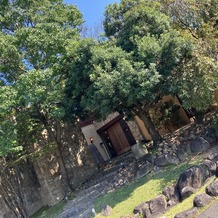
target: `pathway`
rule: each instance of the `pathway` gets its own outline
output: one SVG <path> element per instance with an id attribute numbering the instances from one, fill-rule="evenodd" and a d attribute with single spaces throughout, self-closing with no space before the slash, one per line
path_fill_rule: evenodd
<path id="1" fill-rule="evenodd" d="M 138 161 L 133 157 L 132 153 L 129 152 L 111 161 L 104 164 L 101 168 L 98 174 L 95 178 L 90 181 L 82 186 L 84 189 L 77 191 L 75 199 L 69 201 L 65 207 L 63 212 L 57 218 L 90 218 L 94 216 L 92 212 L 94 200 L 98 197 L 102 196 L 108 193 L 113 191 L 118 188 L 132 182 L 132 181 L 141 176 L 144 176 L 139 172 L 145 172 L 144 170 L 140 170 L 148 163 L 144 158 Z"/>

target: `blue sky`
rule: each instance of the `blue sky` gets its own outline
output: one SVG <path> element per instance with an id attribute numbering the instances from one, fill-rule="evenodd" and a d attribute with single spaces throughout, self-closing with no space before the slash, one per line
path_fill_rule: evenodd
<path id="1" fill-rule="evenodd" d="M 98 23 L 103 19 L 103 14 L 106 6 L 113 3 L 117 2 L 118 3 L 121 1 L 119 0 L 64 0 L 65 3 L 69 4 L 73 4 L 77 5 L 80 11 L 82 12 L 84 20 L 85 20 L 87 25 L 89 26 L 93 26 Z"/>

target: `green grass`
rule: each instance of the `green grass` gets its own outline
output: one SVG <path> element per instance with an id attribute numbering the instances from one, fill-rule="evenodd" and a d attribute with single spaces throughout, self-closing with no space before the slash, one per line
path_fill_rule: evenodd
<path id="1" fill-rule="evenodd" d="M 136 206 L 143 202 L 150 200 L 160 194 L 161 194 L 163 189 L 168 186 L 174 183 L 178 180 L 179 175 L 186 169 L 191 166 L 200 162 L 201 162 L 201 158 L 194 158 L 188 163 L 184 163 L 180 165 L 176 166 L 168 166 L 165 170 L 155 174 L 151 174 L 138 180 L 138 181 L 126 186 L 119 189 L 102 197 L 96 199 L 95 204 L 95 208 L 98 214 L 96 218 L 104 218 L 99 214 L 102 208 L 107 205 L 111 206 L 113 209 L 113 214 L 107 218 L 119 218 L 123 215 L 131 215 L 135 206 Z M 188 203 L 190 206 L 189 202 Z"/>
<path id="2" fill-rule="evenodd" d="M 179 176 L 184 170 L 193 165 L 202 162 L 202 157 L 193 157 L 189 162 L 181 164 L 177 166 L 173 165 L 166 168 L 162 171 L 155 174 L 151 173 L 145 177 L 143 177 L 137 181 L 136 181 L 102 197 L 95 199 L 95 208 L 97 213 L 99 213 L 96 218 L 104 218 L 99 214 L 102 208 L 107 205 L 111 206 L 113 209 L 113 214 L 107 218 L 119 218 L 123 215 L 131 215 L 135 206 L 136 206 L 143 202 L 150 200 L 160 194 L 164 188 L 176 182 Z M 67 202 L 62 200 L 60 203 L 52 207 L 44 207 L 30 218 L 56 218 L 58 214 L 62 212 L 64 207 Z M 192 195 L 181 203 L 169 209 L 164 215 L 168 218 L 174 217 L 174 215 L 180 212 L 192 207 L 194 195 Z M 204 192 L 206 184 L 197 192 Z"/>
<path id="3" fill-rule="evenodd" d="M 60 214 L 63 210 L 64 206 L 66 205 L 67 201 L 63 201 L 65 200 L 62 201 L 54 206 L 53 207 L 49 207 L 49 206 L 41 208 L 40 210 L 30 217 L 33 218 L 56 218 L 58 214 Z"/>

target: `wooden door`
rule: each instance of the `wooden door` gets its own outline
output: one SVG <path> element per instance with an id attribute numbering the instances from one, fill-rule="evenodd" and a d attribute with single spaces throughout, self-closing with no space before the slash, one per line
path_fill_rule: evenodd
<path id="1" fill-rule="evenodd" d="M 109 128 L 107 130 L 109 136 L 115 150 L 116 150 L 117 154 L 118 155 L 123 153 L 129 150 L 130 149 L 130 145 L 123 131 L 119 122 L 117 122 Z"/>

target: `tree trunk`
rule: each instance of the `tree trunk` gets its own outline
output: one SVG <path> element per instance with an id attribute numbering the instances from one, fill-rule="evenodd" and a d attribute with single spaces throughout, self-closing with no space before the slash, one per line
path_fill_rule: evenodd
<path id="1" fill-rule="evenodd" d="M 199 111 L 195 109 L 194 110 L 195 119 L 196 123 L 201 124 L 203 124 L 204 121 L 203 121 L 205 113 L 205 111 Z"/>
<path id="2" fill-rule="evenodd" d="M 148 112 L 144 110 L 137 110 L 135 114 L 136 115 L 142 120 L 151 137 L 153 141 L 153 145 L 156 146 L 161 140 L 162 142 L 162 138 L 159 133 L 150 117 L 149 112 Z"/>
<path id="3" fill-rule="evenodd" d="M 14 182 L 18 184 L 15 185 L 18 186 L 20 185 L 16 179 L 15 178 L 13 178 L 17 176 L 15 173 L 14 177 L 13 176 L 7 175 L 7 173 L 10 174 L 9 172 L 3 172 L 6 170 L 1 170 L 0 173 L 1 182 L 0 187 L 0 194 L 1 194 L 3 198 L 5 203 L 8 207 L 15 215 L 17 217 L 27 218 L 28 217 L 27 214 L 26 209 L 24 205 L 22 197 L 20 196 L 15 187 L 13 187 L 12 181 L 9 181 L 14 179 Z"/>

